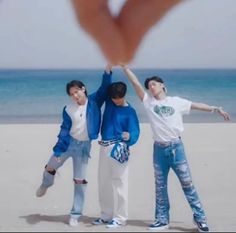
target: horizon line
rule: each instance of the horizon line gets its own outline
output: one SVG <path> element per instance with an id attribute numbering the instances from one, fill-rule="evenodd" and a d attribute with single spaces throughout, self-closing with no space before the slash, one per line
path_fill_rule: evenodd
<path id="1" fill-rule="evenodd" d="M 148 68 L 143 67 L 139 67 L 137 68 L 131 65 L 130 66 L 131 68 L 137 70 L 148 70 L 146 69 L 155 70 L 236 70 L 236 67 L 231 67 L 233 68 L 227 67 L 204 67 L 186 68 L 170 68 L 172 67 L 167 68 L 163 68 L 147 67 Z M 41 70 L 43 71 L 48 70 L 53 71 L 60 70 L 64 71 L 69 70 L 102 70 L 106 67 L 102 67 L 84 68 L 45 68 L 38 68 L 34 67 L 28 68 L 16 68 L 18 67 L 12 68 L 6 68 L 0 67 L 0 71 L 9 70 Z M 119 68 L 116 66 L 114 66 L 114 69 Z"/>

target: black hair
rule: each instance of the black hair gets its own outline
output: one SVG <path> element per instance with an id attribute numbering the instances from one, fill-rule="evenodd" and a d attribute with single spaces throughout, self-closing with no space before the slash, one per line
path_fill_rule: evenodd
<path id="1" fill-rule="evenodd" d="M 111 99 L 112 97 L 112 99 L 123 98 L 125 96 L 127 89 L 127 85 L 125 83 L 121 82 L 115 82 L 111 84 L 110 85 L 108 88 L 108 93 Z"/>
<path id="2" fill-rule="evenodd" d="M 151 76 L 153 77 L 150 77 L 146 79 L 144 84 L 146 89 L 149 89 L 148 85 L 150 81 L 155 81 L 160 83 L 164 83 L 162 79 L 160 77 L 156 76 Z"/>
<path id="3" fill-rule="evenodd" d="M 150 81 L 154 81 L 164 84 L 164 83 L 163 79 L 157 76 L 154 76 L 147 78 L 144 83 L 146 89 L 149 89 L 148 85 Z M 163 89 L 166 93 L 167 91 L 166 87 L 163 87 Z"/>
<path id="4" fill-rule="evenodd" d="M 70 96 L 70 90 L 72 87 L 76 87 L 80 89 L 84 87 L 85 89 L 85 94 L 87 97 L 87 91 L 83 82 L 77 80 L 73 80 L 71 81 L 68 83 L 67 83 L 66 87 L 66 91 L 69 96 Z"/>

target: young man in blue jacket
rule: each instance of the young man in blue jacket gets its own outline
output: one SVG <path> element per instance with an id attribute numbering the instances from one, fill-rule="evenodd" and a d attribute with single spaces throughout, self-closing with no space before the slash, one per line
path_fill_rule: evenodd
<path id="1" fill-rule="evenodd" d="M 115 82 L 109 85 L 101 129 L 101 134 L 102 140 L 98 142 L 101 146 L 100 149 L 100 153 L 98 173 L 99 201 L 101 212 L 100 218 L 93 221 L 93 225 L 107 224 L 106 226 L 110 228 L 116 228 L 125 225 L 128 217 L 128 170 L 129 148 L 137 142 L 140 133 L 139 124 L 136 112 L 126 100 L 125 98 L 127 87 L 125 83 L 121 82 Z M 114 203 L 116 199 L 117 203 Z"/>
<path id="2" fill-rule="evenodd" d="M 53 154 L 45 167 L 42 183 L 36 193 L 36 197 L 42 197 L 46 192 L 49 187 L 53 185 L 56 172 L 64 163 L 67 159 L 71 157 L 73 162 L 74 197 L 73 204 L 70 214 L 69 224 L 72 226 L 78 225 L 78 220 L 81 215 L 83 210 L 86 185 L 87 187 L 86 173 L 88 162 L 90 156 L 91 142 L 92 140 L 97 139 L 99 133 L 101 122 L 101 109 L 106 97 L 106 91 L 111 81 L 111 67 L 108 65 L 103 75 L 102 84 L 96 92 L 88 96 L 85 86 L 81 81 L 75 80 L 68 83 L 66 87 L 67 94 L 71 97 L 72 103 L 64 107 L 63 112 L 63 120 L 57 142 L 53 149 Z"/>

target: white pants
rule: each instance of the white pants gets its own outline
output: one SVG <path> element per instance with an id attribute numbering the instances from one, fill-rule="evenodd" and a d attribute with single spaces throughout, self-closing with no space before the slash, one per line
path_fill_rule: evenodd
<path id="1" fill-rule="evenodd" d="M 101 210 L 101 219 L 108 221 L 114 219 L 118 220 L 121 224 L 125 224 L 128 217 L 128 162 L 122 164 L 109 156 L 114 145 L 111 145 L 106 147 L 102 146 L 100 148 L 100 153 L 98 173 L 99 199 L 100 206 Z"/>

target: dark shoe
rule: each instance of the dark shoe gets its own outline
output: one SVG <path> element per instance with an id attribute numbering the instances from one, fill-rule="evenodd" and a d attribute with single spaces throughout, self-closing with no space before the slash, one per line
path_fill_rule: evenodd
<path id="1" fill-rule="evenodd" d="M 149 230 L 160 231 L 164 230 L 169 228 L 169 225 L 165 223 L 161 223 L 158 221 L 156 221 L 150 225 L 149 226 L 148 230 L 149 228 Z"/>
<path id="2" fill-rule="evenodd" d="M 203 222 L 197 221 L 194 219 L 193 222 L 197 227 L 199 232 L 209 232 L 209 227 L 208 229 L 207 223 L 202 221 Z"/>
<path id="3" fill-rule="evenodd" d="M 123 226 L 125 225 L 123 224 L 121 224 L 118 220 L 114 219 L 113 219 L 105 226 L 108 228 L 117 228 Z"/>
<path id="4" fill-rule="evenodd" d="M 95 219 L 92 223 L 94 225 L 99 225 L 106 224 L 109 222 L 104 220 L 101 218 L 97 218 L 99 219 Z"/>

